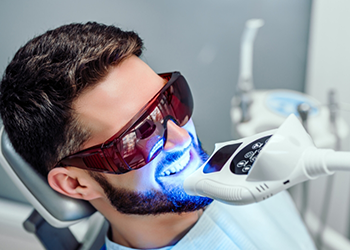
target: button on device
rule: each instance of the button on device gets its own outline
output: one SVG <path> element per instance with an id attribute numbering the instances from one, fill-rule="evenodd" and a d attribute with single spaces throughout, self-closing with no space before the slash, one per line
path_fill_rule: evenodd
<path id="1" fill-rule="evenodd" d="M 245 173 L 249 171 L 251 167 L 251 165 L 247 165 L 249 166 L 244 166 L 246 167 L 242 168 L 242 172 Z"/>
<path id="2" fill-rule="evenodd" d="M 252 167 L 258 156 L 258 155 L 268 140 L 272 135 L 268 135 L 258 139 L 252 142 L 246 146 L 239 152 L 237 154 L 233 159 L 231 162 L 230 167 L 231 172 L 235 174 L 242 175 L 247 175 Z"/>
<path id="3" fill-rule="evenodd" d="M 250 151 L 244 155 L 244 158 L 250 158 L 253 154 L 254 156 L 254 151 Z"/>
<path id="4" fill-rule="evenodd" d="M 258 143 L 253 144 L 252 148 L 253 150 L 261 148 L 263 145 L 264 144 L 260 142 L 256 142 Z"/>
<path id="5" fill-rule="evenodd" d="M 257 155 L 253 156 L 250 160 L 252 163 L 255 162 L 255 161 L 257 157 Z M 258 153 L 259 153 L 259 152 L 258 151 Z"/>
<path id="6" fill-rule="evenodd" d="M 239 168 L 244 167 L 248 162 L 249 161 L 243 160 L 241 161 L 237 164 L 238 169 Z"/>

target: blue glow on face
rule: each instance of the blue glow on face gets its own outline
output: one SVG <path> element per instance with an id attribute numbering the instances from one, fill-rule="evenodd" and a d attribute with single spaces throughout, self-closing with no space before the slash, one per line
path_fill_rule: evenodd
<path id="1" fill-rule="evenodd" d="M 148 158 L 148 160 L 152 159 L 152 158 L 156 152 L 157 153 L 163 146 L 164 142 L 164 138 L 161 138 L 153 147 L 150 152 Z"/>
<path id="2" fill-rule="evenodd" d="M 173 183 L 169 183 L 169 181 L 162 182 L 159 178 L 156 180 L 160 186 L 162 190 L 148 190 L 144 191 L 134 190 L 126 190 L 125 188 L 113 185 L 107 180 L 105 176 L 99 173 L 97 173 L 92 176 L 102 187 L 110 202 L 115 209 L 126 214 L 149 215 L 155 215 L 167 213 L 181 213 L 195 211 L 205 207 L 210 204 L 213 200 L 209 198 L 198 196 L 189 196 L 184 190 L 182 184 L 183 182 L 177 178 L 165 177 L 166 180 L 173 179 Z M 171 153 L 172 156 L 164 157 L 164 159 L 158 163 L 159 166 L 156 171 L 155 176 L 159 176 L 159 172 L 163 169 L 162 165 L 167 161 L 173 161 L 179 157 Z M 199 145 L 192 143 L 193 146 L 202 160 L 201 162 L 205 162 L 209 156 L 201 149 Z M 164 139 L 160 139 L 153 147 L 149 156 L 155 155 L 163 146 Z M 190 135 L 193 142 L 193 137 L 190 133 Z M 200 167 L 201 163 L 197 166 Z M 145 178 L 149 178 L 146 175 Z"/>

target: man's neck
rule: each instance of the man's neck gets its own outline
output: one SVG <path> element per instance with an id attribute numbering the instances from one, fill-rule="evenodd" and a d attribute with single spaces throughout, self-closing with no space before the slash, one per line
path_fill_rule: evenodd
<path id="1" fill-rule="evenodd" d="M 175 244 L 193 227 L 200 217 L 203 211 L 199 210 L 194 212 L 178 214 L 174 213 L 171 213 L 159 215 L 127 215 L 116 212 L 115 216 L 108 218 L 111 226 L 111 233 L 110 238 L 112 241 L 124 246 L 135 248 L 158 248 Z"/>

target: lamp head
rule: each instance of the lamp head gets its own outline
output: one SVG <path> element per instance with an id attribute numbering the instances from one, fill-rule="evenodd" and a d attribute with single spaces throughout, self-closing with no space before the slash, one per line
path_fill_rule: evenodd
<path id="1" fill-rule="evenodd" d="M 282 125 L 278 129 L 268 131 L 238 140 L 235 140 L 216 144 L 214 152 L 206 162 L 197 170 L 184 180 L 184 190 L 189 194 L 209 197 L 223 202 L 235 205 L 243 205 L 261 201 L 274 195 L 279 192 L 288 188 L 296 184 L 312 178 L 304 171 L 302 157 L 306 150 L 315 148 L 314 143 L 295 115 L 290 115 Z"/>

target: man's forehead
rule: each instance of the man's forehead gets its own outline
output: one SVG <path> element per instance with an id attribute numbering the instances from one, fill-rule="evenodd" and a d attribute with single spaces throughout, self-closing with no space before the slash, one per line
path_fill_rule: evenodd
<path id="1" fill-rule="evenodd" d="M 84 148 L 102 143 L 121 129 L 127 122 L 133 118 L 138 112 L 161 88 L 164 84 L 164 80 L 155 73 L 149 66 L 136 56 L 132 56 L 124 61 L 119 65 L 112 67 L 106 77 L 92 88 L 87 90 L 80 95 L 74 103 L 73 107 L 78 117 L 79 122 L 90 130 L 92 135 L 91 139 L 84 146 Z"/>

